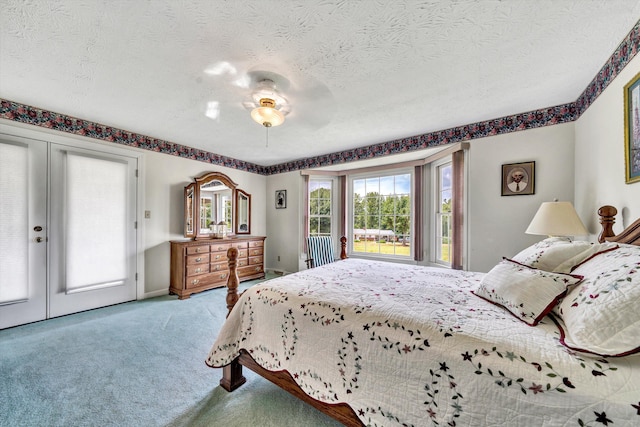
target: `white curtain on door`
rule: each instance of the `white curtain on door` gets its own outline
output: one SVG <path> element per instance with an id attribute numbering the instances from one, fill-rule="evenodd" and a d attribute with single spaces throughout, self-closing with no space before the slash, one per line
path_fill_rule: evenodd
<path id="1" fill-rule="evenodd" d="M 27 196 L 29 194 L 28 187 L 28 147 L 19 145 L 0 143 L 0 305 L 28 299 L 29 295 L 28 291 L 29 281 L 28 270 L 29 220 Z"/>
<path id="2" fill-rule="evenodd" d="M 123 285 L 127 275 L 127 177 L 127 164 L 116 160 L 96 158 L 75 153 L 66 152 L 65 197 L 66 222 L 65 226 L 66 272 L 66 293 L 99 287 Z"/>

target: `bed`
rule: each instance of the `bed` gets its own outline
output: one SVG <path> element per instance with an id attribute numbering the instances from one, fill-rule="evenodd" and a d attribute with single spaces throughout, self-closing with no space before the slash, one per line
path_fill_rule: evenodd
<path id="1" fill-rule="evenodd" d="M 500 425 L 507 426 L 640 425 L 640 218 L 616 237 L 611 226 L 616 209 L 606 206 L 599 210 L 603 227 L 599 243 L 574 242 L 561 238 L 548 238 L 497 264 L 489 273 L 481 273 L 348 259 L 263 282 L 238 295 L 233 248 L 229 252 L 230 276 L 227 299 L 229 314 L 205 362 L 210 366 L 223 369 L 222 387 L 231 392 L 246 382 L 241 369 L 247 367 L 347 426 Z"/>

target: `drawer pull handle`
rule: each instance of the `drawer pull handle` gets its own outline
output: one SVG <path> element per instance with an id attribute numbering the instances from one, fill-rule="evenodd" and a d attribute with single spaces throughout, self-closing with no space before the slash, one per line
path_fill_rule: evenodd
<path id="1" fill-rule="evenodd" d="M 199 248 L 199 247 L 195 249 L 196 254 L 197 253 L 200 252 L 202 248 Z"/>
<path id="2" fill-rule="evenodd" d="M 221 255 L 216 255 L 215 260 L 216 258 L 216 260 L 221 258 Z"/>
<path id="3" fill-rule="evenodd" d="M 262 269 L 259 267 L 255 267 L 255 271 L 259 271 Z"/>
<path id="4" fill-rule="evenodd" d="M 197 273 L 201 272 L 202 271 L 201 268 L 196 268 L 195 271 Z"/>
<path id="5" fill-rule="evenodd" d="M 196 260 L 194 261 L 199 262 L 203 259 L 199 257 L 197 258 L 196 259 Z"/>
<path id="6" fill-rule="evenodd" d="M 226 272 L 224 275 L 223 273 L 220 277 L 222 278 L 220 279 L 225 279 L 227 276 Z"/>
<path id="7" fill-rule="evenodd" d="M 192 280 L 191 284 L 194 285 L 198 284 L 200 280 L 199 279 L 195 279 L 193 280 Z"/>

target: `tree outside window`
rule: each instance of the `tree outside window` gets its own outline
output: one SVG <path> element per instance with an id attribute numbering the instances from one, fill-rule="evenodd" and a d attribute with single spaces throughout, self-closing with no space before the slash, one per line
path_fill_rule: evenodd
<path id="1" fill-rule="evenodd" d="M 317 180 L 313 179 L 309 181 L 309 236 L 331 236 L 331 219 L 332 213 L 331 209 L 332 203 L 332 180 Z"/>

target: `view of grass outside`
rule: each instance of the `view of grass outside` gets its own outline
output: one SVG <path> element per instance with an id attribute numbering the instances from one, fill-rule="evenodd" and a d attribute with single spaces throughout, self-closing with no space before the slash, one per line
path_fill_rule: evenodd
<path id="1" fill-rule="evenodd" d="M 388 242 L 383 244 L 379 244 L 376 242 L 354 241 L 353 246 L 354 252 L 367 253 L 378 253 L 388 255 L 397 255 L 410 256 L 410 245 L 397 242 Z M 448 262 L 450 259 L 450 246 L 448 242 L 441 245 L 441 256 L 443 260 Z"/>

